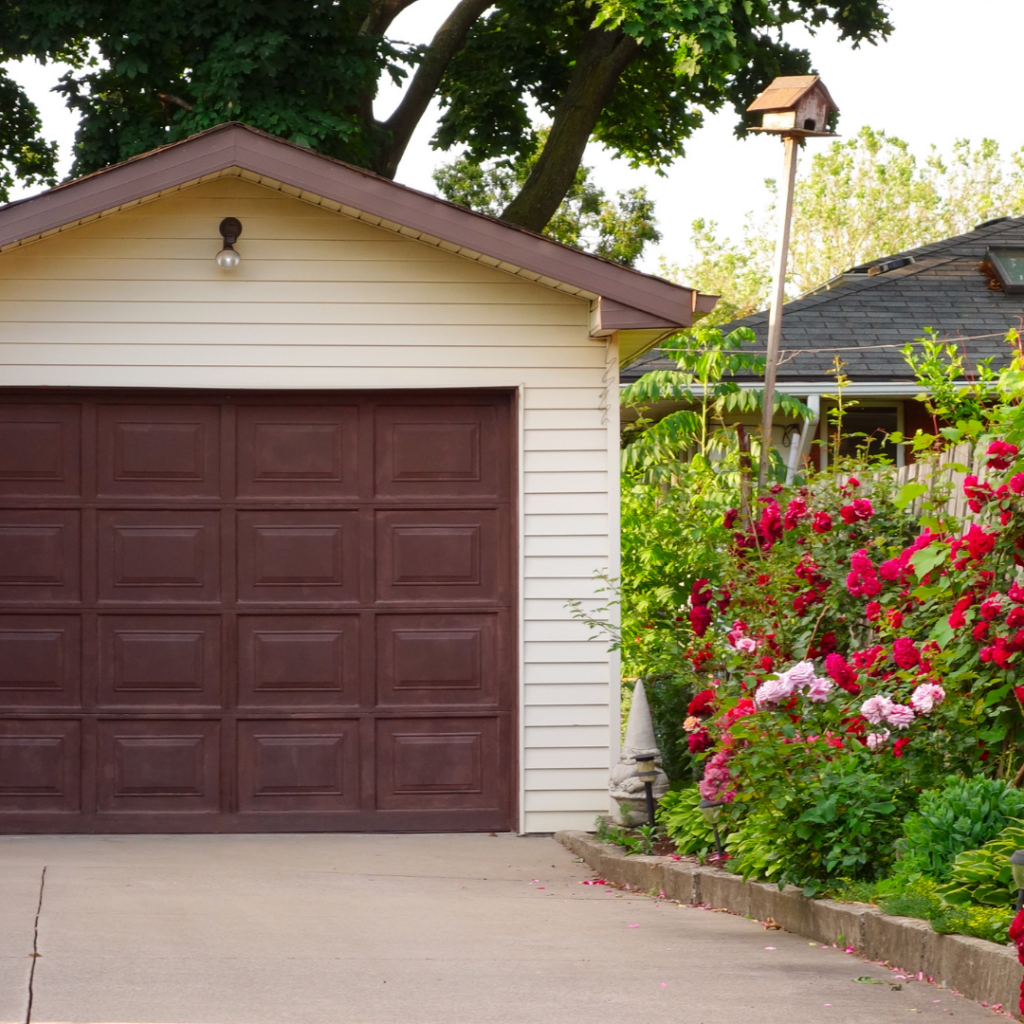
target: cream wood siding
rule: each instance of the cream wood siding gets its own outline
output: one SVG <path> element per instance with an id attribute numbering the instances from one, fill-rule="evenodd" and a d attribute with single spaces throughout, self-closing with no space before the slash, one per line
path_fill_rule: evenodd
<path id="1" fill-rule="evenodd" d="M 570 598 L 596 605 L 594 573 L 615 568 L 617 556 L 617 410 L 609 418 L 606 401 L 617 396 L 616 343 L 589 338 L 589 302 L 243 179 L 226 175 L 0 253 L 0 361 L 3 385 L 219 388 L 348 388 L 515 387 L 520 392 L 521 827 L 525 832 L 589 826 L 608 807 L 607 772 L 617 744 L 618 668 L 604 641 L 593 641 L 565 607 Z M 215 266 L 219 221 L 226 215 L 242 220 L 241 266 L 228 273 Z"/>

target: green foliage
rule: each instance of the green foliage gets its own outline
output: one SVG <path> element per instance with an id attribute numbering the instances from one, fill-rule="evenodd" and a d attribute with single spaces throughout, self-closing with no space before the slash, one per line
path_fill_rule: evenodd
<path id="1" fill-rule="evenodd" d="M 113 2 L 109 0 L 35 0 L 28 4 L 5 5 L 0 20 L 0 49 L 6 58 L 23 56 L 70 62 L 73 69 L 62 77 L 58 90 L 81 119 L 75 146 L 74 174 L 88 172 L 230 120 L 240 120 L 297 143 L 355 162 L 365 162 L 378 139 L 357 114 L 361 98 L 382 73 L 401 77 L 415 53 L 360 31 L 368 3 L 324 4 L 307 0 L 268 0 L 259 4 L 228 3 L 223 0 L 181 0 L 171 5 Z M 22 133 L 25 146 L 39 143 L 38 134 L 27 123 Z"/>
<path id="2" fill-rule="evenodd" d="M 859 903 L 870 903 L 874 901 L 879 884 L 874 881 L 855 881 L 848 878 L 841 878 L 830 886 L 822 895 L 836 902 Z"/>
<path id="3" fill-rule="evenodd" d="M 810 763 L 795 764 L 787 774 L 764 771 L 759 775 L 766 788 L 756 795 L 747 791 L 730 809 L 736 823 L 727 845 L 732 858 L 729 867 L 747 878 L 754 877 L 802 886 L 806 895 L 814 895 L 823 890 L 831 879 L 870 880 L 879 878 L 891 868 L 901 822 L 897 807 L 913 799 L 898 771 L 888 771 L 866 752 L 853 752 L 844 758 L 814 768 Z M 784 747 L 779 758 L 786 760 Z"/>
<path id="4" fill-rule="evenodd" d="M 703 124 L 704 112 L 732 105 L 746 127 L 745 107 L 776 75 L 808 73 L 810 54 L 789 46 L 780 38 L 787 24 L 835 25 L 842 39 L 854 42 L 883 39 L 892 31 L 884 6 L 877 0 L 752 0 L 596 0 L 516 0 L 496 4 L 474 27 L 466 46 L 455 58 L 439 92 L 444 113 L 435 139 L 440 149 L 463 143 L 474 163 L 533 150 L 530 105 L 557 124 L 560 99 L 615 45 L 638 47 L 601 110 L 591 136 L 633 166 L 648 165 L 661 170 L 682 154 L 686 140 Z"/>
<path id="5" fill-rule="evenodd" d="M 980 847 L 997 836 L 1012 819 L 1024 817 L 1024 791 L 1010 787 L 1005 780 L 976 777 L 971 779 L 951 779 L 941 788 L 922 792 L 917 811 L 905 817 L 903 829 L 906 851 L 897 865 L 897 874 L 905 876 L 920 874 L 942 881 L 949 879 L 954 859 L 961 853 Z"/>
<path id="6" fill-rule="evenodd" d="M 287 0 L 240 3 L 233 0 L 185 0 L 165 5 L 94 0 L 34 0 L 0 5 L 0 52 L 5 59 L 61 60 L 73 65 L 59 86 L 69 106 L 81 116 L 74 173 L 84 173 L 228 120 L 240 120 L 300 144 L 392 174 L 415 125 L 435 97 L 443 109 L 434 144 L 443 149 L 464 145 L 472 161 L 527 155 L 535 149 L 534 110 L 553 121 L 563 140 L 561 163 L 593 137 L 632 163 L 664 168 L 682 154 L 685 141 L 702 123 L 704 112 L 732 104 L 739 113 L 774 75 L 809 71 L 809 54 L 787 46 L 779 37 L 786 24 L 835 25 L 844 40 L 884 39 L 892 29 L 881 0 L 638 0 L 504 0 L 490 7 L 449 3 L 465 20 L 464 30 L 443 31 L 427 46 L 411 46 L 389 37 L 390 22 L 408 2 Z M 0 72 L 0 93 L 6 117 L 0 135 L 1 173 L 28 180 L 52 174 L 52 151 L 22 90 Z M 421 70 L 414 103 L 405 105 L 398 121 L 375 118 L 373 104 L 381 79 L 400 81 L 413 70 Z"/>
<path id="7" fill-rule="evenodd" d="M 947 156 L 934 149 L 919 160 L 902 140 L 865 126 L 851 139 L 834 141 L 825 152 L 813 155 L 808 169 L 797 178 L 787 276 L 787 296 L 799 296 L 859 264 L 971 230 L 976 224 L 993 216 L 1024 214 L 1024 147 L 1004 157 L 995 141 L 984 139 L 976 146 L 959 139 Z M 685 267 L 664 267 L 673 276 L 721 298 L 706 323 L 725 323 L 765 307 L 770 289 L 778 197 L 777 182 L 768 181 L 771 204 L 763 214 L 749 214 L 739 240 L 721 237 L 715 222 L 693 221 L 691 241 L 697 258 Z"/>
<path id="8" fill-rule="evenodd" d="M 895 916 L 913 917 L 925 920 L 930 920 L 940 914 L 945 906 L 938 892 L 938 884 L 930 879 L 918 878 L 911 881 L 889 886 L 890 895 L 885 895 L 880 891 L 878 904 L 885 913 Z"/>
<path id="9" fill-rule="evenodd" d="M 620 192 L 614 202 L 590 178 L 591 168 L 581 165 L 567 194 L 543 233 L 560 242 L 590 251 L 628 266 L 634 266 L 648 243 L 660 241 L 661 235 L 656 226 L 653 203 L 643 187 Z M 549 129 L 537 132 L 536 149 L 526 157 L 505 158 L 484 164 L 475 163 L 465 155 L 433 172 L 433 179 L 443 197 L 498 218 L 524 185 L 534 167 L 547 140 Z"/>
<path id="10" fill-rule="evenodd" d="M 698 808 L 701 797 L 696 786 L 671 790 L 662 797 L 658 804 L 657 820 L 668 836 L 674 842 L 679 855 L 695 855 L 702 859 L 715 850 L 713 828 Z"/>
<path id="11" fill-rule="evenodd" d="M 611 824 L 605 817 L 599 815 L 595 822 L 595 837 L 600 841 L 617 845 L 624 849 L 628 855 L 653 855 L 655 851 L 655 844 L 658 837 L 656 829 L 648 824 L 640 826 L 632 830 Z"/>
<path id="12" fill-rule="evenodd" d="M 940 885 L 929 879 L 920 878 L 908 883 L 902 883 L 902 887 L 893 894 L 879 898 L 878 903 L 885 913 L 896 916 L 911 917 L 929 921 L 934 931 L 945 934 L 963 934 L 1001 943 L 1007 942 L 1007 931 L 1016 911 L 1007 906 L 951 905 L 943 898 Z"/>
<path id="13" fill-rule="evenodd" d="M 1024 822 L 1017 822 L 1002 830 L 997 837 L 984 844 L 981 848 L 963 852 L 956 857 L 950 875 L 950 882 L 939 890 L 946 903 L 957 905 L 976 903 L 1004 907 L 1014 904 L 1018 892 L 1013 884 L 1012 873 L 1009 858 L 1016 849 L 1024 849 Z"/>
<path id="14" fill-rule="evenodd" d="M 1012 908 L 980 906 L 946 906 L 942 907 L 929 919 L 932 927 L 936 932 L 948 934 L 953 933 L 977 937 L 1004 945 L 1008 940 L 1007 932 L 1015 916 L 1015 912 Z"/>
<path id="15" fill-rule="evenodd" d="M 687 716 L 687 707 L 695 695 L 695 680 L 687 673 L 676 672 L 644 677 L 646 695 L 650 706 L 656 737 L 662 760 L 662 768 L 672 783 L 692 782 L 694 775 L 694 759 L 689 750 L 687 735 L 679 726 Z M 624 710 L 623 722 L 627 717 Z"/>

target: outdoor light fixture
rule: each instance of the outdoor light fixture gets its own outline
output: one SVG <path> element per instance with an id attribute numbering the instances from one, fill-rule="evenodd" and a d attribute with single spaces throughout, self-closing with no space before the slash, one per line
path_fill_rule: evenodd
<path id="1" fill-rule="evenodd" d="M 242 259 L 233 247 L 242 231 L 242 226 L 239 220 L 233 217 L 223 218 L 219 226 L 219 231 L 223 238 L 224 245 L 216 256 L 216 264 L 223 269 L 235 269 Z"/>
<path id="2" fill-rule="evenodd" d="M 655 759 L 656 753 L 648 753 L 646 754 L 639 754 L 633 759 L 637 766 L 636 778 L 642 782 L 644 786 L 649 825 L 653 828 L 655 824 L 655 813 L 653 791 L 653 785 L 658 777 L 658 769 Z"/>
<path id="3" fill-rule="evenodd" d="M 1011 866 L 1013 881 L 1018 890 L 1017 907 L 1018 914 L 1024 907 L 1024 850 L 1017 850 L 1009 857 Z"/>
<path id="4" fill-rule="evenodd" d="M 725 852 L 720 839 L 717 823 L 721 816 L 721 809 L 724 805 L 725 801 L 712 801 L 702 798 L 698 805 L 698 808 L 712 827 L 716 846 L 716 851 L 719 858 L 724 858 Z"/>

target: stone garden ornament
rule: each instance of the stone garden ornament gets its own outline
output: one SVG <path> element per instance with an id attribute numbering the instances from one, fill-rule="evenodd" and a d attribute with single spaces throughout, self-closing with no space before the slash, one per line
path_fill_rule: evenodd
<path id="1" fill-rule="evenodd" d="M 644 784 L 637 776 L 637 759 L 653 758 L 660 763 L 660 752 L 657 746 L 650 709 L 642 680 L 638 680 L 635 685 L 628 718 L 624 742 L 617 762 L 610 774 L 609 793 L 618 804 L 619 810 L 612 818 L 618 825 L 632 826 L 645 823 L 647 818 Z M 669 781 L 663 770 L 659 767 L 657 777 L 653 785 L 653 794 L 656 801 L 668 791 Z"/>

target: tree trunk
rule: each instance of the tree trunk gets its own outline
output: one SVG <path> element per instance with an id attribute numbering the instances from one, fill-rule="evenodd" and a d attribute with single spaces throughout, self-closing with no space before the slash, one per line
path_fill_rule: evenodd
<path id="1" fill-rule="evenodd" d="M 622 73 L 639 52 L 639 41 L 619 30 L 608 31 L 591 27 L 584 36 L 568 89 L 556 108 L 552 127 L 546 145 L 522 189 L 500 216 L 503 220 L 539 232 L 548 224 L 571 186 L 593 129 L 602 110 L 609 99 Z"/>
<path id="2" fill-rule="evenodd" d="M 492 4 L 494 0 L 461 0 L 435 34 L 400 103 L 389 119 L 380 125 L 390 136 L 373 162 L 371 169 L 387 178 L 393 178 L 414 131 L 433 97 L 452 59 L 463 47 L 473 25 Z"/>

